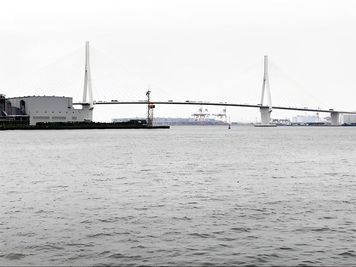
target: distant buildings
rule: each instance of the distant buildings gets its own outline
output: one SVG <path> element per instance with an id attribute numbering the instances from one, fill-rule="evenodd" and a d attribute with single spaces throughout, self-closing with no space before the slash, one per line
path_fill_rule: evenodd
<path id="1" fill-rule="evenodd" d="M 276 124 L 278 126 L 291 126 L 292 123 L 291 122 L 289 119 L 273 119 L 272 122 L 272 124 Z"/>
<path id="2" fill-rule="evenodd" d="M 323 122 L 318 115 L 299 115 L 297 116 L 292 118 L 292 123 L 301 124 L 314 123 Z"/>
<path id="3" fill-rule="evenodd" d="M 343 121 L 342 122 L 343 124 L 348 125 L 356 125 L 356 115 L 354 114 L 344 114 L 342 118 Z"/>
<path id="4" fill-rule="evenodd" d="M 207 118 L 203 120 L 198 120 L 194 118 L 162 118 L 156 117 L 158 118 L 154 118 L 154 125 L 158 126 L 163 125 L 168 125 L 172 126 L 179 125 L 225 125 L 227 124 L 223 121 L 215 119 L 211 119 Z M 113 119 L 112 122 L 121 122 L 130 120 L 133 118 L 126 118 L 122 119 Z M 138 119 L 144 119 L 142 118 L 135 118 Z"/>
<path id="5" fill-rule="evenodd" d="M 317 115 L 299 115 L 297 116 L 292 118 L 292 124 L 305 125 L 322 124 L 326 125 L 330 125 L 331 123 L 331 118 L 329 117 L 321 118 Z M 354 114 L 342 114 L 340 117 L 340 124 L 343 125 L 356 125 L 356 115 Z"/>

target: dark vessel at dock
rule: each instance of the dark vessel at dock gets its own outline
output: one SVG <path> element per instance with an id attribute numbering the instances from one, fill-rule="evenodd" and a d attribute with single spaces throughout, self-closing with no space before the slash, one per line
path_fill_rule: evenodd
<path id="1" fill-rule="evenodd" d="M 35 125 L 30 125 L 26 123 L 22 122 L 18 123 L 14 121 L 4 121 L 0 122 L 0 130 L 56 130 L 79 129 L 169 129 L 171 126 L 149 126 L 146 120 L 128 120 L 130 121 L 120 122 L 107 123 L 99 122 L 56 122 L 38 123 Z"/>

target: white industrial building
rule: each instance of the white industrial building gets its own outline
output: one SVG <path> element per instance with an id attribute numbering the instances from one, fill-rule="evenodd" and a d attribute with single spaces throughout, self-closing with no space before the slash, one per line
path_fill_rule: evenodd
<path id="1" fill-rule="evenodd" d="M 43 96 L 27 96 L 25 97 L 16 97 L 7 99 L 11 104 L 12 107 L 16 107 L 24 114 L 29 116 L 30 125 L 35 125 L 39 122 L 75 122 L 92 121 L 93 108 L 90 104 L 82 105 L 82 109 L 75 109 L 73 106 L 72 97 Z"/>
<path id="2" fill-rule="evenodd" d="M 292 122 L 295 123 L 302 123 L 300 124 L 309 123 L 314 123 L 321 122 L 321 119 L 316 115 L 297 115 L 297 116 L 292 118 Z"/>
<path id="3" fill-rule="evenodd" d="M 356 124 L 356 114 L 343 114 L 342 119 L 342 123 L 345 124 Z"/>

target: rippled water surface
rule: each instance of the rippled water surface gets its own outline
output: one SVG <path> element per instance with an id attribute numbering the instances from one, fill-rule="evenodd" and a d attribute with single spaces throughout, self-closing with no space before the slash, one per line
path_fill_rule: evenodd
<path id="1" fill-rule="evenodd" d="M 269 128 L 235 127 L 231 130 L 221 127 L 174 127 L 169 130 L 106 130 L 12 131 L 0 132 L 0 236 L 0 265 L 94 265 L 117 264 L 148 265 L 229 265 L 237 264 L 268 265 L 350 265 L 356 263 L 356 128 L 311 128 Z"/>

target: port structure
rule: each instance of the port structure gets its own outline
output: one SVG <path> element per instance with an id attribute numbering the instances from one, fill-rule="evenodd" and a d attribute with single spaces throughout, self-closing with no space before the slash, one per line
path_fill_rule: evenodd
<path id="1" fill-rule="evenodd" d="M 209 119 L 210 116 L 214 116 L 215 117 L 221 121 L 225 123 L 227 123 L 226 107 L 224 107 L 221 113 L 215 113 L 217 114 L 212 113 L 212 114 L 209 113 L 207 108 L 204 109 L 202 104 L 201 106 L 198 110 L 198 112 L 192 114 L 193 117 L 196 121 L 201 122 L 205 121 L 205 120 Z"/>
<path id="2" fill-rule="evenodd" d="M 221 120 L 225 123 L 229 123 L 227 121 L 227 109 L 225 106 L 222 111 L 222 113 L 212 114 L 214 116 Z"/>
<path id="3" fill-rule="evenodd" d="M 209 118 L 210 114 L 208 113 L 208 109 L 205 109 L 205 111 L 202 104 L 201 107 L 197 110 L 199 111 L 193 114 L 192 115 L 195 120 L 200 122 L 204 121 Z"/>
<path id="4" fill-rule="evenodd" d="M 149 88 L 146 93 L 147 99 L 147 125 L 150 127 L 152 127 L 154 123 L 154 112 L 155 104 L 151 102 L 151 91 Z"/>

